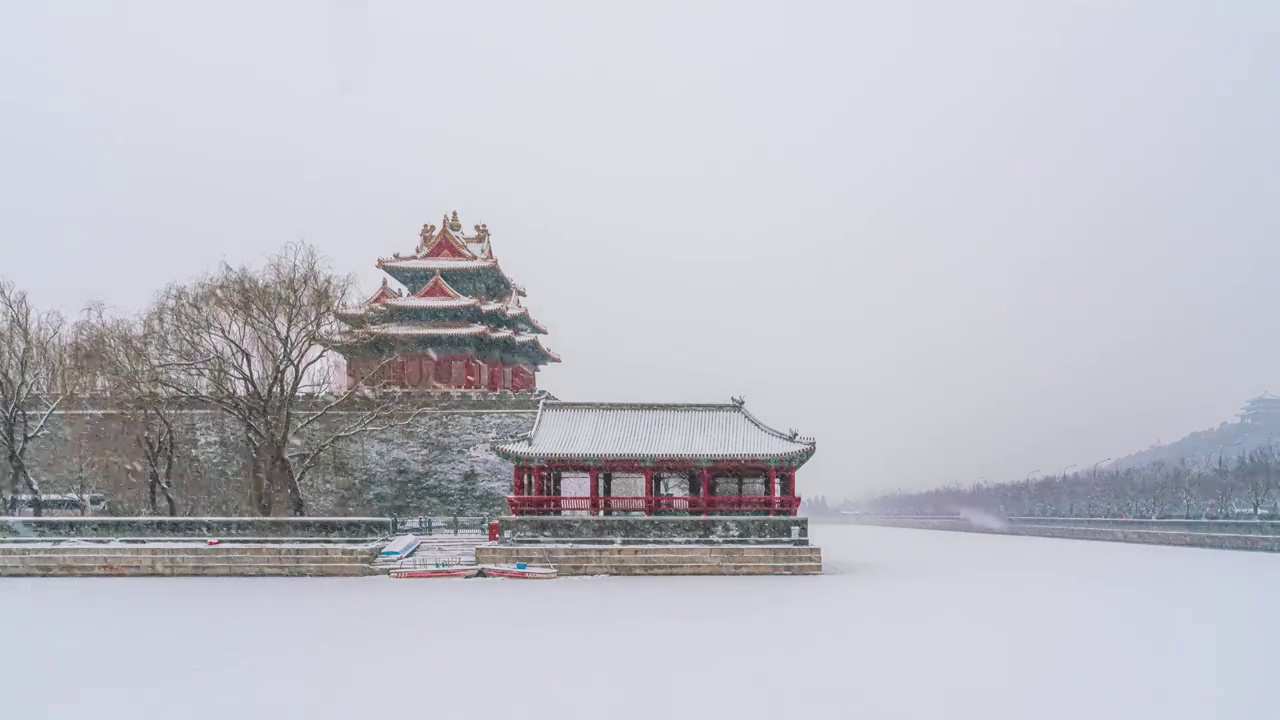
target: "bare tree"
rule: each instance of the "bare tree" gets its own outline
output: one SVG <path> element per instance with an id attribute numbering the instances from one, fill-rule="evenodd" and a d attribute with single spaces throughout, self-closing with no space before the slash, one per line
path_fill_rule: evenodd
<path id="1" fill-rule="evenodd" d="M 9 469 L 9 493 L 14 496 L 24 492 L 29 495 L 33 514 L 39 516 L 43 514 L 40 483 L 33 475 L 26 459 L 31 444 L 47 432 L 50 418 L 67 393 L 63 336 L 64 320 L 57 312 L 38 313 L 31 305 L 26 294 L 7 281 L 0 281 L 0 441 Z M 7 504 L 17 510 L 14 497 Z"/>
<path id="2" fill-rule="evenodd" d="M 1241 459 L 1237 466 L 1244 495 L 1255 519 L 1260 519 L 1262 507 L 1270 501 L 1275 484 L 1277 458 L 1270 447 L 1261 447 L 1252 451 Z"/>
<path id="3" fill-rule="evenodd" d="M 127 418 L 142 458 L 147 478 L 147 501 L 151 514 L 159 514 L 159 496 L 163 496 L 167 515 L 179 514 L 172 481 L 176 447 L 173 415 L 177 410 L 174 393 L 158 380 L 158 369 L 167 362 L 161 340 L 164 330 L 154 313 L 147 313 L 135 318 L 110 317 L 101 305 L 91 305 L 73 328 L 73 362 L 87 389 L 112 403 Z"/>
<path id="4" fill-rule="evenodd" d="M 1183 508 L 1183 519 L 1190 519 L 1197 497 L 1197 490 L 1200 480 L 1200 472 L 1198 467 L 1193 467 L 1185 457 L 1176 464 L 1170 467 L 1170 477 L 1175 490 Z"/>
<path id="5" fill-rule="evenodd" d="M 286 491 L 292 515 L 306 514 L 304 482 L 326 449 L 345 439 L 409 422 L 417 412 L 406 407 L 402 398 L 393 394 L 365 394 L 360 385 L 339 389 L 335 382 L 336 357 L 325 343 L 342 329 L 335 313 L 347 302 L 351 289 L 351 279 L 332 274 L 312 246 L 298 243 L 269 258 L 263 269 L 228 266 L 188 284 L 168 287 L 153 306 L 155 321 L 163 330 L 159 340 L 165 361 L 156 367 L 154 381 L 182 398 L 215 405 L 240 423 L 254 464 L 249 502 L 260 515 L 272 514 L 274 493 Z"/>

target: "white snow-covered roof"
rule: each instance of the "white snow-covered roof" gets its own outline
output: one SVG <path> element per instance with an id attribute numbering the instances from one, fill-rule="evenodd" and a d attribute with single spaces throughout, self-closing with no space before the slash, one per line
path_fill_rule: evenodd
<path id="1" fill-rule="evenodd" d="M 496 260 L 483 258 L 477 259 L 442 257 L 411 257 L 407 258 L 383 258 L 378 261 L 378 267 L 385 268 L 419 270 L 477 269 L 497 266 Z"/>
<path id="2" fill-rule="evenodd" d="M 811 439 L 782 433 L 763 424 L 738 404 L 624 404 L 545 401 L 532 431 L 522 438 L 493 445 L 496 451 L 509 457 L 550 460 L 589 459 L 745 459 L 762 460 L 791 458 L 813 454 L 816 443 Z"/>
<path id="3" fill-rule="evenodd" d="M 477 300 L 463 296 L 455 298 L 430 296 L 408 296 L 386 300 L 385 304 L 389 306 L 409 308 L 456 308 L 474 306 L 479 304 Z"/>
<path id="4" fill-rule="evenodd" d="M 441 324 L 421 322 L 399 322 L 364 326 L 353 330 L 346 330 L 333 335 L 331 341 L 338 344 L 349 344 L 363 342 L 374 337 L 485 337 L 495 340 L 507 340 L 521 344 L 534 344 L 552 362 L 560 362 L 562 358 L 542 344 L 539 335 L 522 333 L 505 328 L 492 328 L 480 323 L 460 324 Z"/>
<path id="5" fill-rule="evenodd" d="M 435 335 L 440 336 L 460 336 L 483 335 L 488 332 L 488 328 L 483 324 L 449 325 L 436 325 L 425 323 L 390 323 L 370 327 L 365 332 L 378 335 L 425 336 Z"/>

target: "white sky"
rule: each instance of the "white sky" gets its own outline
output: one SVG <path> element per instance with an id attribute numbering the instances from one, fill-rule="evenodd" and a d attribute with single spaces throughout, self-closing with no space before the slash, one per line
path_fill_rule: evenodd
<path id="1" fill-rule="evenodd" d="M 72 312 L 94 298 L 133 311 L 162 285 L 227 262 L 255 262 L 287 241 L 305 236 L 372 290 L 376 256 L 413 250 L 420 226 L 456 209 L 465 225 L 487 222 L 503 266 L 530 290 L 529 304 L 565 361 L 543 372 L 540 384 L 564 399 L 721 400 L 740 393 L 766 422 L 817 436 L 820 452 L 801 476 L 801 493 L 835 496 L 987 478 L 996 481 L 1126 453 L 1229 418 L 1247 396 L 1280 388 L 1280 334 L 1275 332 L 1280 246 L 1280 7 L 1274 2 L 676 3 L 368 3 L 338 2 L 49 2 L 0 4 L 0 268 L 41 302 Z"/>

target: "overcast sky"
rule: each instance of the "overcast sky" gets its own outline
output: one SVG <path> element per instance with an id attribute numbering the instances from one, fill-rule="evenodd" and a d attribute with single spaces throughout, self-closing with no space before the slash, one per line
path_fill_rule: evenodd
<path id="1" fill-rule="evenodd" d="M 222 2 L 13 2 L 0 5 L 0 267 L 42 303 L 71 312 L 97 298 L 127 312 L 141 307 L 158 287 L 226 262 L 251 264 L 290 240 L 307 238 L 370 290 L 380 281 L 375 257 L 413 250 L 420 226 L 457 209 L 465 226 L 487 222 L 502 266 L 529 290 L 528 303 L 565 361 L 542 372 L 540 384 L 561 398 L 580 400 L 722 401 L 739 394 L 765 422 L 817 436 L 819 453 L 800 478 L 802 494 L 840 497 L 905 487 L 1013 479 L 1127 453 L 1228 419 L 1248 396 L 1280 389 L 1280 2 L 669 3 L 622 3 Z"/>

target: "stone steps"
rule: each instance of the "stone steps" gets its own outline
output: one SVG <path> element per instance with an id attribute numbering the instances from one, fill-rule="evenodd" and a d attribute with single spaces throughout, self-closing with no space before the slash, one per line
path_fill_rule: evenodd
<path id="1" fill-rule="evenodd" d="M 475 565 L 475 547 L 488 541 L 487 537 L 476 534 L 456 536 L 422 536 L 420 545 L 406 558 L 389 561 L 378 560 L 377 567 L 384 571 L 407 568 L 430 567 L 437 561 L 456 563 L 462 565 Z"/>

